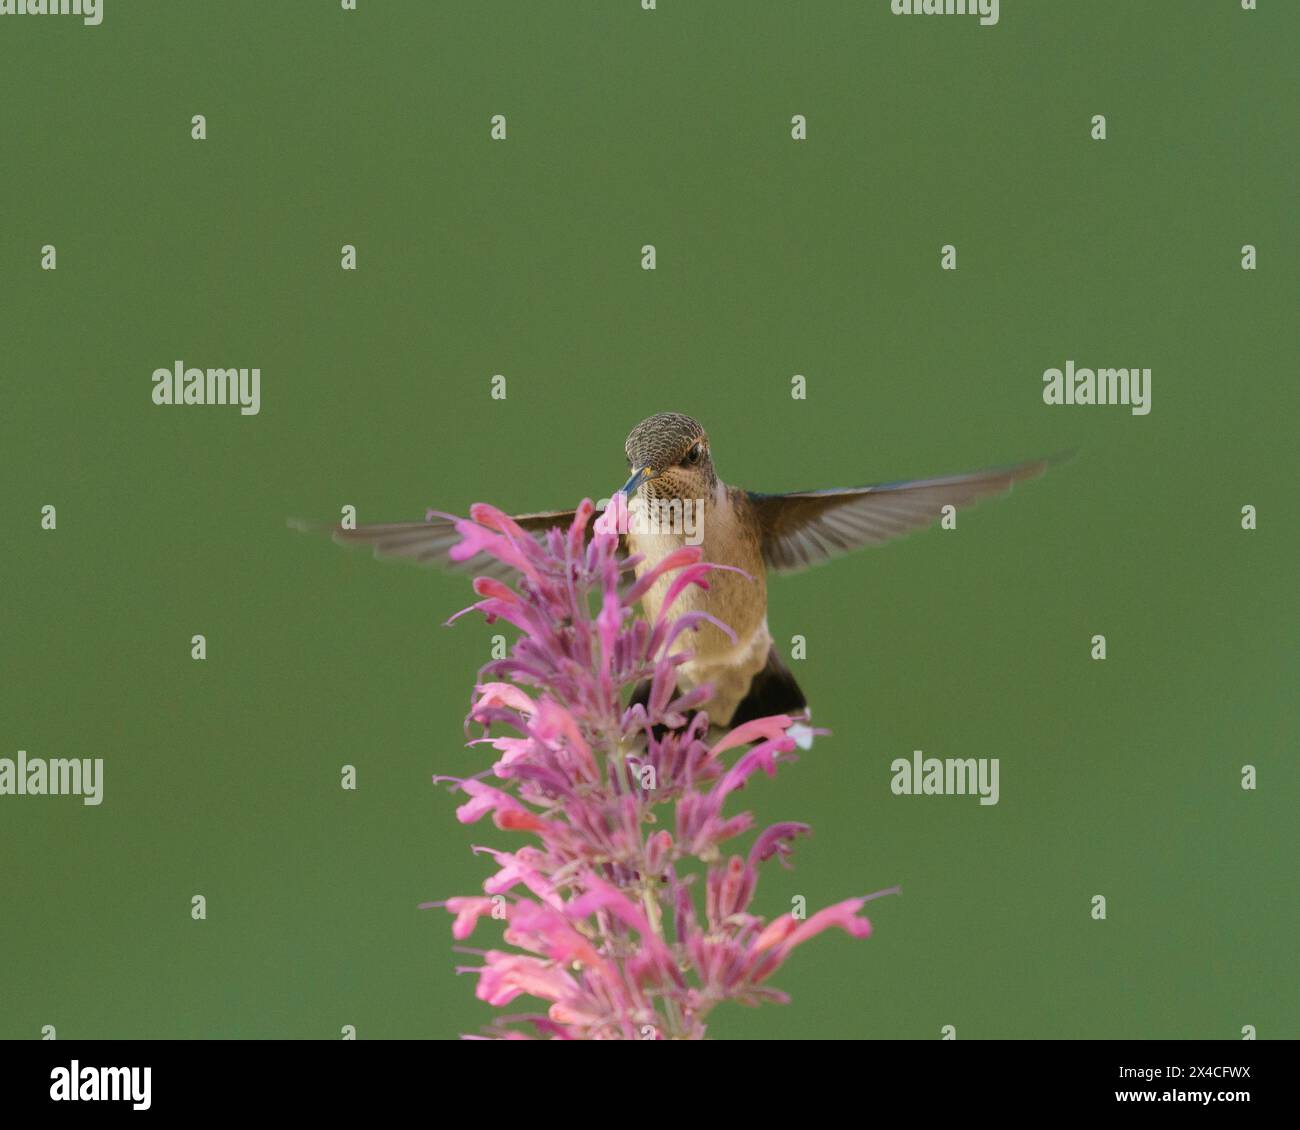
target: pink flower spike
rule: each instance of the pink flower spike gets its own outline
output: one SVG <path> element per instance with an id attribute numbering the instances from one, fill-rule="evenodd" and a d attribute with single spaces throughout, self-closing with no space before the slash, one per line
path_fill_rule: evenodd
<path id="1" fill-rule="evenodd" d="M 753 912 L 759 876 L 773 858 L 788 867 L 793 843 L 809 826 L 789 820 L 758 831 L 747 852 L 723 848 L 755 829 L 752 812 L 730 808 L 730 799 L 760 770 L 772 776 L 792 761 L 797 736 L 811 736 L 810 715 L 781 715 L 745 722 L 709 741 L 713 687 L 683 676 L 695 633 L 710 623 L 734 641 L 733 629 L 703 608 L 676 613 L 689 587 L 708 591 L 714 564 L 702 561 L 697 547 L 683 547 L 654 562 L 630 585 L 626 575 L 641 559 L 620 557 L 619 519 L 627 510 L 620 495 L 597 520 L 589 500 L 576 507 L 572 522 L 535 537 L 507 515 L 481 503 L 455 522 L 457 561 L 485 553 L 514 572 L 510 585 L 487 576 L 475 580 L 476 612 L 519 631 L 507 654 L 483 666 L 466 721 L 467 752 L 491 764 L 450 779 L 465 795 L 455 814 L 465 824 L 490 816 L 497 829 L 529 833 L 527 844 L 509 852 L 476 846 L 496 862 L 477 893 L 438 903 L 454 916 L 452 935 L 458 944 L 475 930 L 501 930 L 502 949 L 460 950 L 478 954 L 476 996 L 497 1008 L 531 996 L 532 1010 L 503 1017 L 485 1029 L 486 1038 L 604 1039 L 703 1038 L 710 1010 L 728 1000 L 748 1005 L 789 1000 L 766 981 L 795 947 L 832 926 L 865 938 L 872 928 L 860 908 L 888 891 L 836 903 L 804 921 L 785 915 L 768 924 Z M 632 607 L 655 584 L 669 597 L 652 623 Z"/>

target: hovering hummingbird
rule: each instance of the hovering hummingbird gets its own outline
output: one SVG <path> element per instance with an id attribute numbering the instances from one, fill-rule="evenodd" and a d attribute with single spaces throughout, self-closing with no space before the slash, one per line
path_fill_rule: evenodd
<path id="1" fill-rule="evenodd" d="M 712 724 L 727 726 L 771 714 L 804 712 L 807 700 L 774 646 L 767 622 L 767 572 L 794 572 L 861 547 L 878 545 L 936 521 L 946 505 L 959 509 L 986 497 L 1007 492 L 1015 483 L 1041 475 L 1054 460 L 1040 459 L 1013 466 L 939 478 L 894 482 L 861 487 L 764 494 L 725 484 L 717 475 L 705 429 L 689 415 L 663 412 L 642 421 L 628 435 L 625 448 L 630 476 L 621 490 L 633 515 L 624 538 L 626 551 L 642 558 L 635 568 L 638 576 L 688 541 L 686 519 L 693 511 L 704 560 L 733 568 L 711 572 L 707 589 L 691 586 L 678 597 L 677 613 L 701 609 L 732 629 L 735 640 L 708 622 L 679 638 L 679 648 L 693 654 L 678 670 L 683 689 L 710 682 L 714 696 L 703 706 Z M 459 539 L 451 521 L 435 518 L 430 520 L 332 529 L 336 541 L 372 545 L 376 555 L 450 564 L 448 552 Z M 551 527 L 570 527 L 574 510 L 514 515 L 519 526 L 540 537 Z M 642 597 L 647 616 L 656 618 L 673 577 L 665 576 Z M 500 564 L 480 555 L 465 564 L 472 570 L 490 573 Z"/>

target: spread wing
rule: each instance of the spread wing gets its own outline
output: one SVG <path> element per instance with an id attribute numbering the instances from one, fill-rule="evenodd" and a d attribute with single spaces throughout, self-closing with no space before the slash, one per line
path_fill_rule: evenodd
<path id="1" fill-rule="evenodd" d="M 351 529 L 335 526 L 316 526 L 292 521 L 296 528 L 330 533 L 341 544 L 371 546 L 376 557 L 402 558 L 422 564 L 434 564 L 509 580 L 516 571 L 496 559 L 480 553 L 464 562 L 452 562 L 448 553 L 459 539 L 453 523 L 446 519 L 434 517 L 429 520 L 366 525 Z M 575 511 L 542 512 L 512 516 L 515 522 L 538 538 L 544 537 L 547 530 L 556 527 L 566 530 L 572 525 Z"/>
<path id="2" fill-rule="evenodd" d="M 1056 459 L 1040 459 L 1013 466 L 939 478 L 896 482 L 863 487 L 774 494 L 746 493 L 761 528 L 761 548 L 767 566 L 777 572 L 796 571 L 862 547 L 873 546 L 931 524 L 941 516 L 943 506 L 951 505 L 960 510 L 984 498 L 1006 493 L 1015 483 L 1040 476 Z"/>

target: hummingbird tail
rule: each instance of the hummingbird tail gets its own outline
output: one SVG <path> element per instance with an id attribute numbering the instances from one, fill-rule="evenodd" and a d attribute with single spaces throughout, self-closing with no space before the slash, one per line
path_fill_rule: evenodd
<path id="1" fill-rule="evenodd" d="M 807 700 L 794 677 L 773 645 L 769 650 L 765 667 L 754 676 L 748 693 L 738 706 L 729 724 L 733 727 L 755 719 L 779 714 L 796 715 L 807 709 Z"/>
<path id="2" fill-rule="evenodd" d="M 806 699 L 792 674 L 782 660 L 775 647 L 770 647 L 764 668 L 753 677 L 747 695 L 741 700 L 731 718 L 719 724 L 731 727 L 759 718 L 783 714 L 806 717 L 809 713 Z M 648 705 L 651 686 L 651 680 L 644 680 L 635 687 L 628 705 Z M 655 737 L 662 737 L 664 727 L 655 727 Z"/>

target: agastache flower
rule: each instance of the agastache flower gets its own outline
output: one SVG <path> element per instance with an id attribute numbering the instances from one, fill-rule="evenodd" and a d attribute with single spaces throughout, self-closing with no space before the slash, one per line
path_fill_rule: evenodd
<path id="1" fill-rule="evenodd" d="M 761 865 L 774 858 L 788 868 L 794 839 L 812 831 L 805 823 L 781 822 L 759 832 L 746 852 L 732 850 L 732 841 L 754 828 L 753 814 L 723 809 L 760 772 L 770 777 L 816 734 L 802 717 L 768 716 L 719 732 L 697 708 L 712 697 L 709 687 L 681 688 L 676 674 L 688 656 L 677 641 L 706 621 L 731 630 L 701 611 L 672 615 L 672 602 L 692 585 L 706 587 L 713 569 L 697 547 L 681 547 L 629 580 L 641 558 L 619 558 L 618 497 L 588 534 L 595 508 L 584 500 L 570 528 L 534 538 L 499 510 L 480 504 L 456 522 L 458 562 L 485 553 L 516 572 L 515 587 L 487 576 L 475 579 L 476 609 L 490 621 L 506 620 L 521 632 L 509 655 L 482 668 L 465 726 L 482 728 L 469 747 L 489 746 L 498 755 L 489 768 L 454 783 L 463 796 L 456 815 L 464 824 L 490 817 L 496 828 L 530 836 L 526 847 L 475 847 L 497 865 L 479 894 L 430 903 L 453 914 L 452 936 L 459 941 L 504 919 L 503 948 L 481 952 L 483 964 L 457 970 L 477 977 L 477 997 L 498 1008 L 528 996 L 543 1010 L 501 1015 L 486 1034 L 493 1038 L 604 1039 L 703 1038 L 710 1010 L 726 1001 L 751 1004 L 789 999 L 766 983 L 796 947 L 831 926 L 863 939 L 873 928 L 861 911 L 867 901 L 898 888 L 840 902 L 804 917 L 789 912 L 769 922 L 752 910 Z M 639 597 L 669 573 L 668 599 L 653 623 L 636 615 Z M 644 682 L 649 688 L 636 705 L 626 705 L 630 692 Z"/>

